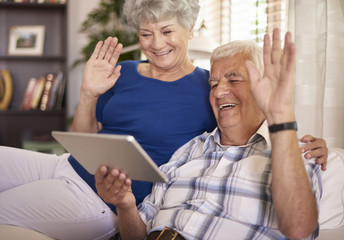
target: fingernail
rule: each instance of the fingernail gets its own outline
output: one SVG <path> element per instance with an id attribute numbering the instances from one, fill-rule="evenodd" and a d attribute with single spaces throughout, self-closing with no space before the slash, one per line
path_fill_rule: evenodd
<path id="1" fill-rule="evenodd" d="M 111 172 L 112 176 L 116 177 L 117 175 L 118 177 L 118 171 L 115 169 L 114 168 Z"/>
<path id="2" fill-rule="evenodd" d="M 121 180 L 124 180 L 125 178 L 125 176 L 122 172 L 119 176 L 120 181 Z"/>

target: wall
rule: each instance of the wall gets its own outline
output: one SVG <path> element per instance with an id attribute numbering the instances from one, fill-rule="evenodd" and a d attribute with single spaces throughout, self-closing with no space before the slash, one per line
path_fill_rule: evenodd
<path id="1" fill-rule="evenodd" d="M 82 23 L 86 18 L 88 14 L 93 9 L 98 7 L 100 0 L 69 0 L 68 3 L 69 4 L 68 9 L 68 52 L 67 50 L 68 58 L 68 66 L 70 66 L 73 62 L 81 57 L 80 51 L 83 46 L 87 44 L 87 36 L 84 34 L 78 32 Z M 79 65 L 74 69 L 70 69 L 68 73 L 68 86 L 67 97 L 68 101 L 67 112 L 68 117 L 73 116 L 79 99 L 79 90 L 81 85 L 82 75 L 84 65 Z"/>

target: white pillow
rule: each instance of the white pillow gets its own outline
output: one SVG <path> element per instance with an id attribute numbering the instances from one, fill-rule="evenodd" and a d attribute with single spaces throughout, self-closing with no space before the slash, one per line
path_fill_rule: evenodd
<path id="1" fill-rule="evenodd" d="M 327 170 L 322 172 L 323 193 L 320 202 L 320 206 L 319 221 L 321 230 L 326 229 L 335 229 L 344 226 L 344 149 L 336 148 L 329 148 L 329 153 L 328 157 Z"/>

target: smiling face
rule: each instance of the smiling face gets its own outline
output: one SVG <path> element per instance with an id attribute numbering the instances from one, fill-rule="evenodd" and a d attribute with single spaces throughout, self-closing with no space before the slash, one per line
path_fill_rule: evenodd
<path id="1" fill-rule="evenodd" d="M 188 41 L 192 38 L 193 30 L 186 29 L 179 24 L 176 18 L 173 18 L 168 20 L 154 23 L 150 22 L 145 22 L 141 24 L 138 33 L 139 38 L 142 51 L 149 61 L 151 68 L 159 70 L 170 70 L 179 69 L 190 62 L 187 56 L 188 46 Z"/>
<path id="2" fill-rule="evenodd" d="M 248 60 L 247 56 L 242 54 L 238 54 L 230 57 L 225 57 L 217 60 L 212 64 L 209 81 L 211 88 L 209 99 L 220 130 L 222 134 L 226 134 L 228 130 L 232 131 L 235 130 L 242 134 L 247 133 L 248 135 L 253 134 L 264 120 L 265 119 L 264 115 L 255 102 L 252 94 L 251 94 L 248 74 L 245 67 L 245 61 Z"/>

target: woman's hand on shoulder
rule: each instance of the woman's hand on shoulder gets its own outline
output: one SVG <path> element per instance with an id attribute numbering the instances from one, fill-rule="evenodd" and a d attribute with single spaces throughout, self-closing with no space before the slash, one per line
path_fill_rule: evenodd
<path id="1" fill-rule="evenodd" d="M 325 140 L 321 138 L 317 138 L 310 135 L 306 135 L 301 138 L 301 142 L 306 143 L 306 144 L 301 147 L 301 151 L 302 153 L 306 153 L 305 156 L 306 159 L 317 158 L 316 161 L 317 164 L 321 165 L 321 168 L 324 172 L 326 169 L 328 154 L 328 149 Z"/>
<path id="2" fill-rule="evenodd" d="M 119 57 L 123 47 L 121 43 L 118 43 L 118 39 L 115 37 L 109 37 L 104 41 L 99 41 L 96 46 L 90 58 L 87 62 L 84 70 L 81 88 L 81 93 L 83 93 L 96 97 L 104 93 L 112 87 L 116 82 L 120 75 L 121 66 L 116 66 Z"/>

